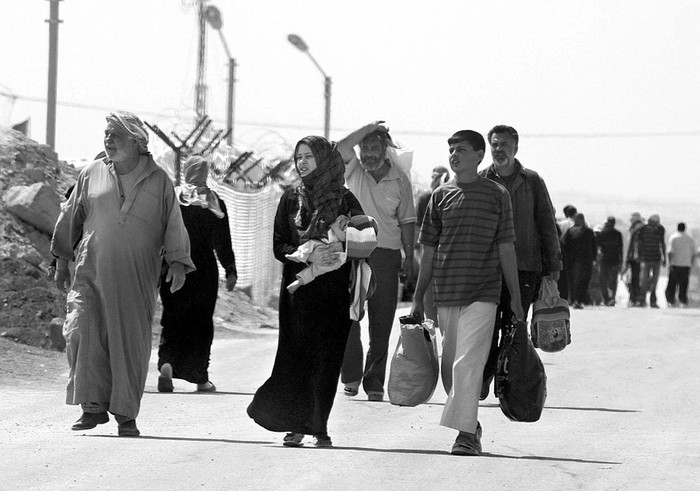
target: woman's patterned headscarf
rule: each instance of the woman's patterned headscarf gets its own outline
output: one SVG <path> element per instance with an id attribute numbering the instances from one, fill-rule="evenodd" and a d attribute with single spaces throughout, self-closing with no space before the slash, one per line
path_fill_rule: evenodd
<path id="1" fill-rule="evenodd" d="M 323 237 L 339 214 L 340 202 L 345 193 L 344 180 L 345 165 L 341 156 L 337 149 L 337 144 L 330 142 L 321 136 L 308 136 L 298 141 L 294 153 L 295 166 L 297 162 L 297 153 L 300 145 L 305 144 L 309 146 L 315 158 L 317 166 L 313 172 L 302 178 L 303 185 L 299 187 L 300 195 L 300 206 L 296 221 L 299 228 L 304 221 L 304 217 L 310 214 L 311 216 L 309 225 L 300 237 L 302 241 L 314 238 Z"/>
<path id="2" fill-rule="evenodd" d="M 144 124 L 135 114 L 125 111 L 117 111 L 109 114 L 106 118 L 107 122 L 111 122 L 117 125 L 126 131 L 130 136 L 136 140 L 139 146 L 139 152 L 143 154 L 148 153 L 148 146 L 149 138 Z"/>
<path id="3" fill-rule="evenodd" d="M 224 214 L 219 204 L 219 200 L 217 196 L 207 185 L 207 179 L 209 171 L 209 166 L 207 161 L 201 156 L 191 156 L 183 163 L 185 184 L 178 186 L 175 190 L 179 203 L 183 206 L 197 206 L 209 209 L 213 214 L 219 218 L 223 218 Z"/>

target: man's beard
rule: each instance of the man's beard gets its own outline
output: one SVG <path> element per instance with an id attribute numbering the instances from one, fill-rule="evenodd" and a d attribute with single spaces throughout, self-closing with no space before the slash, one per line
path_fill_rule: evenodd
<path id="1" fill-rule="evenodd" d="M 493 161 L 498 164 L 503 165 L 509 163 L 509 159 L 507 155 L 503 153 L 498 153 L 500 154 L 494 154 L 493 157 Z"/>
<path id="2" fill-rule="evenodd" d="M 368 157 L 361 159 L 361 163 L 364 168 L 368 170 L 376 170 L 380 167 L 383 162 L 383 160 L 375 157 Z"/>

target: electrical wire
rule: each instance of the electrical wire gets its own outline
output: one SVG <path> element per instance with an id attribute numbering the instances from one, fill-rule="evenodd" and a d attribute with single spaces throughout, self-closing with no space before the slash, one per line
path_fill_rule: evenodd
<path id="1" fill-rule="evenodd" d="M 520 137 L 533 138 L 586 139 L 619 138 L 653 138 L 676 137 L 693 137 L 700 136 L 700 130 L 690 130 L 688 131 L 629 132 L 614 133 L 610 132 L 570 133 L 522 133 Z M 235 125 L 268 127 L 292 129 L 311 129 L 317 126 L 309 125 L 263 121 L 250 121 L 238 120 Z M 99 110 L 110 112 L 119 108 L 91 104 L 63 101 L 57 101 L 57 105 L 82 109 Z M 396 131 L 404 135 L 441 137 L 450 132 L 442 131 L 413 130 L 406 130 Z M 33 102 L 46 102 L 46 98 L 18 95 L 0 90 L 0 95 L 16 100 L 23 100 Z M 140 115 L 155 117 L 163 117 L 165 113 L 143 110 L 135 112 Z M 209 118 L 215 123 L 225 125 L 226 121 Z M 333 129 L 347 132 L 353 130 L 348 128 L 335 128 Z"/>

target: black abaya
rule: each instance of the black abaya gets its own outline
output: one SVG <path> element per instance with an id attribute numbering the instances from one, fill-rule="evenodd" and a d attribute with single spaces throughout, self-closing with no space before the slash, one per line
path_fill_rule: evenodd
<path id="1" fill-rule="evenodd" d="M 160 294 L 163 306 L 163 313 L 161 321 L 162 328 L 158 356 L 158 370 L 165 363 L 169 363 L 173 369 L 173 378 L 183 379 L 192 383 L 203 384 L 209 381 L 208 373 L 211 345 L 213 340 L 214 328 L 212 319 L 217 298 L 219 277 L 216 257 L 228 275 L 236 274 L 235 257 L 232 249 L 228 215 L 223 201 L 219 199 L 221 209 L 224 214 L 224 218 L 218 218 L 210 210 L 195 205 L 181 206 L 182 217 L 189 235 L 191 250 L 190 256 L 197 269 L 187 275 L 184 286 L 174 294 L 169 291 L 170 283 L 164 282 L 165 270 L 161 279 Z"/>
<path id="2" fill-rule="evenodd" d="M 291 295 L 285 287 L 296 279 L 295 275 L 307 265 L 287 260 L 284 255 L 293 253 L 299 245 L 299 235 L 294 221 L 298 208 L 298 190 L 290 189 L 282 196 L 275 219 L 274 238 L 275 257 L 284 263 L 279 305 L 279 338 L 277 352 L 271 376 L 257 391 L 247 411 L 258 424 L 271 431 L 322 435 L 327 433 L 327 423 L 336 392 L 348 334 L 351 323 L 349 312 L 350 301 L 349 284 L 350 263 L 343 265 L 340 269 L 320 275 Z M 341 201 L 339 213 L 347 215 L 363 214 L 360 204 L 351 192 L 347 191 Z"/>

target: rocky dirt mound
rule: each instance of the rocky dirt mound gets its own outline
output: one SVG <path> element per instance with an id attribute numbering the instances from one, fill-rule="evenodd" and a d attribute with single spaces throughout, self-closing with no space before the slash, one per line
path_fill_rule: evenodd
<path id="1" fill-rule="evenodd" d="M 6 205 L 6 198 L 14 188 L 31 186 L 40 183 L 55 191 L 55 201 L 60 203 L 60 197 L 75 180 L 77 173 L 70 165 L 57 159 L 57 155 L 48 146 L 40 144 L 11 129 L 0 127 L 0 221 L 0 335 L 27 344 L 44 348 L 63 349 L 65 344 L 60 333 L 61 318 L 65 310 L 65 296 L 53 286 L 46 276 L 51 260 L 49 235 L 9 212 Z"/>
<path id="2" fill-rule="evenodd" d="M 40 144 L 9 128 L 0 127 L 0 336 L 31 346 L 61 350 L 66 346 L 61 333 L 65 307 L 65 294 L 59 291 L 47 277 L 48 268 L 52 259 L 50 252 L 50 235 L 22 219 L 7 206 L 8 197 L 15 194 L 18 189 L 40 185 L 55 195 L 53 201 L 60 203 L 67 188 L 75 182 L 78 173 L 71 165 L 58 160 L 57 156 L 49 147 Z M 252 304 L 246 293 L 235 291 L 230 293 L 223 290 L 220 295 L 215 316 L 216 327 L 231 330 L 254 330 L 263 327 L 275 328 L 277 324 L 276 311 Z M 159 332 L 160 309 L 154 317 L 154 336 Z"/>

